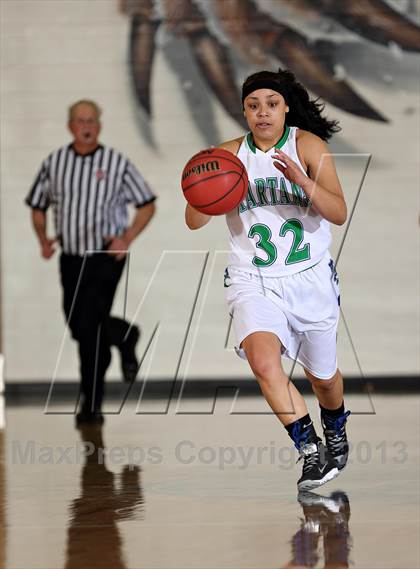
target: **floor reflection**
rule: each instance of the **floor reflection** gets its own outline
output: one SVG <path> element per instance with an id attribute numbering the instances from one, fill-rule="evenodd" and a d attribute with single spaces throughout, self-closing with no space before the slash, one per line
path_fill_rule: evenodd
<path id="1" fill-rule="evenodd" d="M 349 567 L 349 556 L 352 545 L 351 535 L 349 530 L 350 504 L 347 494 L 341 491 L 335 491 L 327 497 L 311 492 L 299 493 L 298 499 L 303 511 L 303 516 L 300 527 L 291 540 L 292 552 L 292 559 L 283 569 L 302 569 L 316 566 L 322 560 L 324 569 L 343 569 Z"/>
<path id="2" fill-rule="evenodd" d="M 116 522 L 130 519 L 143 511 L 143 497 L 140 479 L 140 470 L 138 466 L 126 465 L 118 475 L 106 469 L 102 428 L 97 426 L 88 426 L 80 429 L 81 439 L 91 449 L 81 472 L 81 496 L 73 501 L 69 510 L 70 520 L 67 539 L 66 569 L 80 569 L 84 567 L 91 569 L 110 567 L 114 569 L 126 569 L 123 552 L 122 541 Z"/>
<path id="3" fill-rule="evenodd" d="M 6 485 L 4 450 L 4 437 L 5 435 L 4 430 L 0 425 L 0 569 L 4 569 L 6 565 L 6 524 L 5 507 Z M 0 415 L 2 412 L 3 396 L 0 395 Z"/>

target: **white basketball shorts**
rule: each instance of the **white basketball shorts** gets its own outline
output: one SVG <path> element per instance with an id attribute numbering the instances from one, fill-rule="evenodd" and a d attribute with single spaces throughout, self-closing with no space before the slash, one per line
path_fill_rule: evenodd
<path id="1" fill-rule="evenodd" d="M 282 345 L 282 355 L 299 363 L 318 379 L 330 379 L 337 371 L 336 340 L 340 299 L 337 273 L 328 252 L 325 257 L 315 266 L 295 274 L 283 277 L 267 277 L 237 270 L 233 267 L 228 267 L 225 272 L 225 284 L 226 298 L 230 313 L 233 318 L 233 326 L 237 343 L 235 347 L 238 354 L 246 360 L 246 355 L 241 347 L 243 340 L 252 333 L 259 331 L 271 332 L 278 337 Z"/>

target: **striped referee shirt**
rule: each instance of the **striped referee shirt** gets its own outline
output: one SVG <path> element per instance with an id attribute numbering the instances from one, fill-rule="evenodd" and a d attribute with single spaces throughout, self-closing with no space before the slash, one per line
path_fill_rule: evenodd
<path id="1" fill-rule="evenodd" d="M 108 237 L 123 234 L 128 225 L 127 203 L 139 208 L 155 200 L 155 196 L 142 176 L 129 160 L 110 147 L 100 145 L 91 153 L 84 155 L 78 154 L 70 144 L 51 153 L 43 163 L 35 181 L 25 201 L 32 208 L 46 211 L 52 204 L 56 234 L 64 253 L 72 255 L 83 255 L 87 251 L 103 250 Z"/>

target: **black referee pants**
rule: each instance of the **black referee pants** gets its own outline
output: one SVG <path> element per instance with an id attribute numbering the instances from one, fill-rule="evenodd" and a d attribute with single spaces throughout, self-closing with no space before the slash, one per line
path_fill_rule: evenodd
<path id="1" fill-rule="evenodd" d="M 78 342 L 80 362 L 81 388 L 84 408 L 88 410 L 100 410 L 104 394 L 104 380 L 106 371 L 111 361 L 110 345 L 121 346 L 129 330 L 129 323 L 121 318 L 109 317 L 116 289 L 124 267 L 125 259 L 118 261 L 110 254 L 101 252 L 85 257 L 68 255 L 63 253 L 60 258 L 60 269 L 63 292 L 63 307 L 73 338 Z"/>

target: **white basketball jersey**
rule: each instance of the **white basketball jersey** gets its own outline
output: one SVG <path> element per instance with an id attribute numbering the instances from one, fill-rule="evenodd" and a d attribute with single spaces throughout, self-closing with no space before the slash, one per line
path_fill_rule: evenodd
<path id="1" fill-rule="evenodd" d="M 290 182 L 274 165 L 272 156 L 274 148 L 280 148 L 305 171 L 298 158 L 296 146 L 296 127 L 286 127 L 283 137 L 273 148 L 264 153 L 256 147 L 251 132 L 245 136 L 237 155 L 246 167 L 249 180 L 248 194 L 243 202 L 234 210 L 226 215 L 230 236 L 231 253 L 229 259 L 229 266 L 244 271 L 277 277 L 300 272 L 316 264 L 323 258 L 331 243 L 330 223 L 312 209 L 311 204 L 301 187 Z"/>

